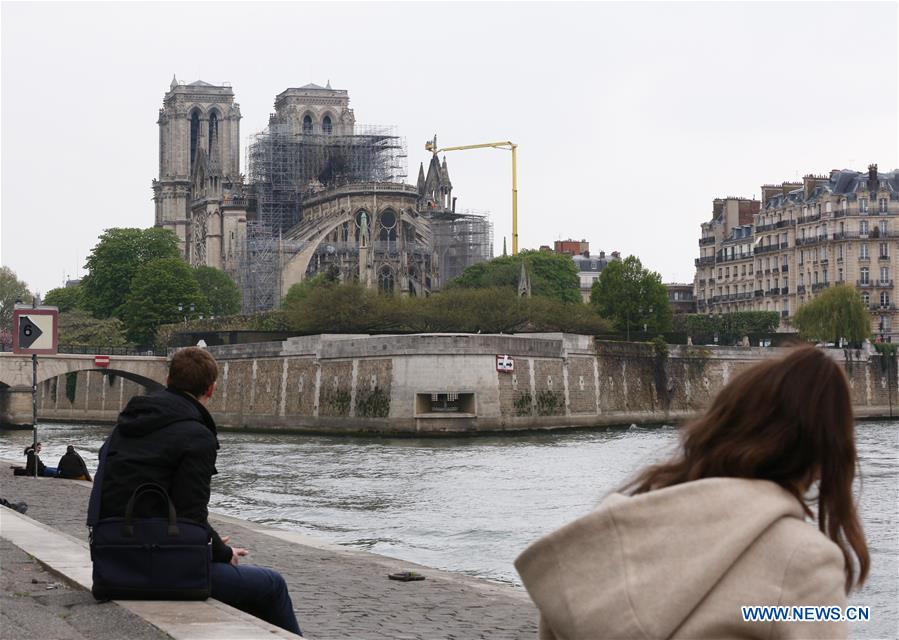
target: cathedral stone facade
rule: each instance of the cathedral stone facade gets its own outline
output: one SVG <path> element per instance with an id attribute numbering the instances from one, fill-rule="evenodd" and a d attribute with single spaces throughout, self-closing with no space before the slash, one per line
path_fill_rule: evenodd
<path id="1" fill-rule="evenodd" d="M 406 295 L 427 295 L 469 264 L 492 257 L 492 225 L 484 216 L 457 214 L 446 162 L 433 155 L 427 171 L 420 166 L 417 186 L 405 184 L 405 144 L 386 128 L 357 126 L 347 91 L 311 84 L 278 93 L 267 129 L 254 136 L 248 148 L 248 179 L 240 173 L 240 110 L 231 87 L 198 81 L 186 84 L 173 79 L 159 115 L 159 178 L 153 181 L 157 225 L 175 232 L 184 258 L 193 266 L 206 265 L 227 271 L 243 290 L 245 313 L 275 308 L 292 285 L 324 271 L 368 287 Z"/>

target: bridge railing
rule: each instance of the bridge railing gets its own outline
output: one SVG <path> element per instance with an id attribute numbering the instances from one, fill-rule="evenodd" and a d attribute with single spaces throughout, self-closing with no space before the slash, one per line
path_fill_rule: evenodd
<path id="1" fill-rule="evenodd" d="M 149 348 L 120 347 L 79 345 L 59 345 L 57 353 L 64 354 L 97 355 L 122 356 L 167 356 L 167 349 Z M 12 344 L 0 343 L 0 352 L 12 352 Z"/>

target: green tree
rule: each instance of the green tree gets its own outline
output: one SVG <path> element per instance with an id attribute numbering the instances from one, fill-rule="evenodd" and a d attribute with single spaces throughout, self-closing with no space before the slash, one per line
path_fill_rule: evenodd
<path id="1" fill-rule="evenodd" d="M 712 315 L 698 314 L 681 314 L 674 317 L 673 326 L 674 331 L 686 333 L 694 338 L 701 337 L 709 339 L 717 333 L 721 344 L 729 344 L 740 340 L 744 336 L 752 334 L 762 334 L 775 332 L 780 322 L 780 316 L 778 312 L 772 311 L 744 311 Z"/>
<path id="2" fill-rule="evenodd" d="M 450 284 L 450 288 L 457 287 L 470 288 L 512 287 L 517 288 L 521 272 L 521 262 L 525 263 L 531 285 L 533 295 L 552 297 L 564 302 L 580 302 L 581 298 L 577 267 L 570 256 L 546 251 L 523 251 L 517 256 L 503 256 L 469 266 L 463 273 Z"/>
<path id="3" fill-rule="evenodd" d="M 107 229 L 93 249 L 85 265 L 89 272 L 82 280 L 81 286 L 85 308 L 97 318 L 122 317 L 124 301 L 128 298 L 135 275 L 142 266 L 152 261 L 167 258 L 177 258 L 179 254 L 177 237 L 171 231 L 153 227 L 148 229 L 124 228 Z"/>
<path id="4" fill-rule="evenodd" d="M 129 338 L 133 341 L 142 345 L 151 343 L 159 326 L 163 324 L 176 322 L 183 319 L 186 314 L 199 315 L 208 313 L 208 303 L 194 277 L 191 269 L 184 261 L 177 257 L 153 260 L 144 264 L 136 271 L 127 296 L 120 312 Z M 184 311 L 194 304 L 193 312 Z"/>
<path id="5" fill-rule="evenodd" d="M 75 286 L 54 288 L 47 292 L 43 299 L 43 304 L 58 307 L 60 313 L 66 312 L 83 307 L 82 292 L 80 285 Z"/>
<path id="6" fill-rule="evenodd" d="M 314 288 L 321 287 L 327 287 L 335 285 L 339 283 L 339 268 L 333 265 L 327 270 L 317 274 L 311 278 L 307 278 L 300 282 L 296 283 L 290 287 L 282 302 L 282 308 L 296 307 Z"/>
<path id="7" fill-rule="evenodd" d="M 860 295 L 853 287 L 843 284 L 838 284 L 826 290 L 801 307 L 790 321 L 798 330 L 802 338 L 839 344 L 840 337 L 851 343 L 860 343 L 871 335 L 871 318 Z"/>
<path id="8" fill-rule="evenodd" d="M 239 313 L 241 308 L 241 293 L 234 281 L 223 271 L 207 266 L 200 266 L 193 269 L 193 274 L 201 291 L 207 300 L 209 312 L 214 315 L 233 315 Z"/>
<path id="9" fill-rule="evenodd" d="M 666 289 L 662 283 L 660 275 L 643 267 L 641 262 L 636 256 L 629 256 L 622 261 L 611 261 L 603 270 L 591 290 L 591 304 L 604 317 L 609 319 L 619 331 L 629 334 L 632 329 L 636 331 L 642 330 L 645 324 L 647 332 L 660 333 L 669 330 L 672 314 Z"/>
<path id="10" fill-rule="evenodd" d="M 129 346 L 123 323 L 118 318 L 96 319 L 84 310 L 76 309 L 65 312 L 61 312 L 59 316 L 59 343 L 63 345 L 76 346 L 117 347 Z"/>
<path id="11" fill-rule="evenodd" d="M 24 303 L 32 303 L 32 294 L 28 289 L 27 284 L 19 279 L 14 271 L 8 267 L 4 266 L 0 270 L 0 329 L 5 329 L 11 331 L 12 323 L 12 317 L 16 300 L 20 300 Z"/>

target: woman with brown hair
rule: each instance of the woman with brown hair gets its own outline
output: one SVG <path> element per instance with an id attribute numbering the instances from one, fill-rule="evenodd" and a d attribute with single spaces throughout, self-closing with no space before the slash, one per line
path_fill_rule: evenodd
<path id="1" fill-rule="evenodd" d="M 739 374 L 718 395 L 704 415 L 683 428 L 680 451 L 672 460 L 644 468 L 622 491 L 606 497 L 595 511 L 542 538 L 525 550 L 514 563 L 540 612 L 541 639 L 640 638 L 846 638 L 845 621 L 744 621 L 742 606 L 846 607 L 846 593 L 863 583 L 869 570 L 869 554 L 851 490 L 857 464 L 849 383 L 841 367 L 825 353 L 807 345 L 793 349 L 784 357 L 763 362 Z M 817 529 L 805 520 L 815 516 L 806 496 L 817 483 Z"/>

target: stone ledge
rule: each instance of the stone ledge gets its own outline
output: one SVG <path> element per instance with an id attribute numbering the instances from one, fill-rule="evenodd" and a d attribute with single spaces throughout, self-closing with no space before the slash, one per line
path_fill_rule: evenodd
<path id="1" fill-rule="evenodd" d="M 120 606 L 139 616 L 176 640 L 246 640 L 300 637 L 213 599 L 202 601 L 114 601 Z M 92 583 L 92 567 L 89 548 L 85 543 L 10 509 L 4 509 L 0 523 L 0 536 L 33 557 L 50 571 L 75 586 L 90 590 Z"/>

